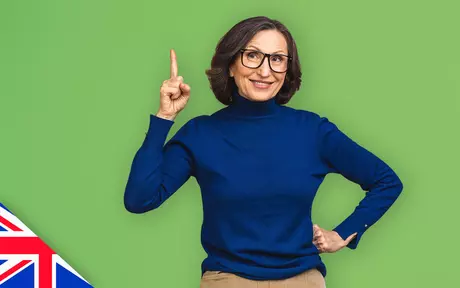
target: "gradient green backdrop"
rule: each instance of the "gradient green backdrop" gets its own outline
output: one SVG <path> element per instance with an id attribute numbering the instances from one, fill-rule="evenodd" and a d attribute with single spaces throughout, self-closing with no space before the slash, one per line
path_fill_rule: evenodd
<path id="1" fill-rule="evenodd" d="M 159 103 L 159 86 L 169 75 L 169 49 L 174 48 L 178 57 L 179 73 L 193 89 L 189 104 L 176 120 L 168 138 L 189 119 L 200 114 L 209 114 L 222 107 L 211 93 L 204 71 L 209 65 L 217 41 L 234 24 L 247 17 L 265 15 L 282 21 L 291 31 L 298 44 L 303 73 L 301 90 L 287 106 L 310 110 L 328 117 L 351 137 L 387 162 L 398 174 L 405 185 L 404 193 L 386 215 L 365 234 L 357 250 L 346 249 L 322 256 L 328 268 L 327 288 L 394 287 L 452 287 L 458 278 L 459 162 L 460 133 L 459 82 L 460 72 L 459 1 L 395 1 L 293 1 L 183 1 L 56 1 L 5 1 L 0 1 L 0 138 L 0 200 L 96 287 L 199 287 L 200 263 L 205 256 L 200 244 L 202 211 L 200 191 L 194 177 L 157 210 L 141 215 L 130 214 L 124 210 L 122 198 L 132 159 L 144 138 L 150 113 L 156 113 Z M 329 175 L 321 187 L 313 207 L 313 221 L 330 230 L 348 215 L 364 195 L 358 186 L 337 175 Z"/>

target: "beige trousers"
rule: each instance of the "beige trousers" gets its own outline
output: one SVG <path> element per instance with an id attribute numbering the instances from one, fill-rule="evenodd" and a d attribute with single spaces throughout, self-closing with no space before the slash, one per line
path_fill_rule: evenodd
<path id="1" fill-rule="evenodd" d="M 258 281 L 244 278 L 231 273 L 216 271 L 206 271 L 201 279 L 200 288 L 326 288 L 325 280 L 321 273 L 316 269 L 311 269 L 287 279 Z"/>

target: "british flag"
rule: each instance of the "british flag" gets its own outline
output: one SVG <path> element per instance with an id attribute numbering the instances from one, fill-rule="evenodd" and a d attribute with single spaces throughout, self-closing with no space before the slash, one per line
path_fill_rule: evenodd
<path id="1" fill-rule="evenodd" d="M 4 206 L 0 202 L 0 288 L 86 288 L 93 287 L 57 254 L 29 229 L 15 216 Z"/>

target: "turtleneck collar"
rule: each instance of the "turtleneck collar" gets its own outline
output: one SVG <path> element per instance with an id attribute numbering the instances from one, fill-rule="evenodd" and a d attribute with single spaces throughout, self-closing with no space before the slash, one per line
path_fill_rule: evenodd
<path id="1" fill-rule="evenodd" d="M 253 101 L 246 98 L 242 96 L 238 93 L 238 89 L 234 89 L 232 95 L 232 103 L 228 107 L 228 111 L 235 115 L 239 116 L 248 117 L 256 117 L 273 115 L 278 112 L 280 105 L 276 103 L 275 98 L 277 97 L 273 97 L 266 101 Z"/>

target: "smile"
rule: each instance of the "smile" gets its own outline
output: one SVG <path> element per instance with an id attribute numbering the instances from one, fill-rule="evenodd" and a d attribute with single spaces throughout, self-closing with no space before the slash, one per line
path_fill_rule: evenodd
<path id="1" fill-rule="evenodd" d="M 273 82 L 268 82 L 260 81 L 250 80 L 253 84 L 254 87 L 261 89 L 266 89 L 270 87 Z"/>

